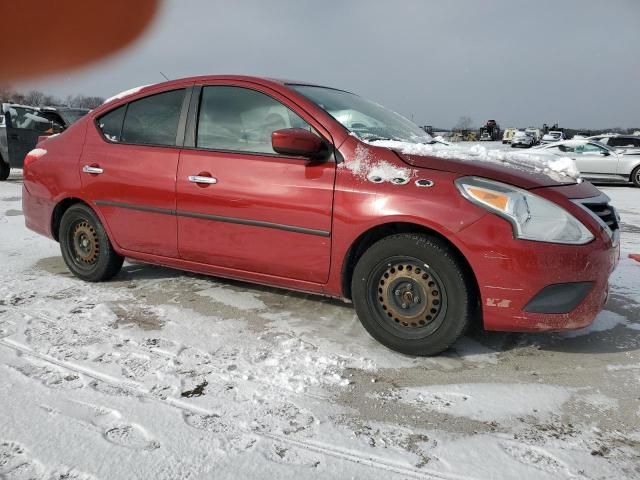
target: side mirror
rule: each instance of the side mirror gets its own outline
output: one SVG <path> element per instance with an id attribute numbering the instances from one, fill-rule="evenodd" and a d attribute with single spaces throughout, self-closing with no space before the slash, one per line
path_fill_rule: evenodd
<path id="1" fill-rule="evenodd" d="M 288 128 L 274 131 L 271 136 L 272 140 L 272 147 L 275 152 L 285 155 L 300 156 L 316 160 L 324 159 L 328 156 L 329 152 L 328 146 L 324 140 L 317 135 L 303 128 Z"/>
<path id="2" fill-rule="evenodd" d="M 601 155 L 606 156 L 610 156 L 610 152 L 605 150 L 603 150 L 602 152 L 601 150 Z"/>

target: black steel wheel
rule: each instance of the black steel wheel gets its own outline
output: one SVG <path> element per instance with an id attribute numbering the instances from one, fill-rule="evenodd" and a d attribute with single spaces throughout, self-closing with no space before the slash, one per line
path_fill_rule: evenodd
<path id="1" fill-rule="evenodd" d="M 59 235 L 61 250 L 65 262 L 72 273 L 82 279 L 93 282 L 108 280 L 118 273 L 122 266 L 124 258 L 115 252 L 103 227 L 93 210 L 84 204 L 77 204 L 70 207 L 64 214 L 61 221 Z"/>
<path id="2" fill-rule="evenodd" d="M 369 248 L 356 264 L 352 281 L 352 296 L 357 313 L 363 325 L 371 335 L 387 347 L 402 353 L 417 355 L 435 355 L 445 350 L 462 334 L 469 322 L 474 310 L 473 284 L 460 260 L 447 244 L 438 239 L 416 234 L 399 234 L 384 238 Z"/>

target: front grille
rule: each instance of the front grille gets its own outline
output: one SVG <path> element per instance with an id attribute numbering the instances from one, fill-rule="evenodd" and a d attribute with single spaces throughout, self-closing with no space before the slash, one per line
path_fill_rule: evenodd
<path id="1" fill-rule="evenodd" d="M 617 215 L 614 207 L 606 203 L 583 203 L 584 206 L 592 212 L 598 217 L 613 231 L 617 230 L 619 227 Z"/>

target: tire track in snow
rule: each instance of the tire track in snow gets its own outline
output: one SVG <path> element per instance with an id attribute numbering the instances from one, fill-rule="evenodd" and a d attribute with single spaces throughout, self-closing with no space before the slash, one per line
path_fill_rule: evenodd
<path id="1" fill-rule="evenodd" d="M 299 440 L 272 433 L 247 429 L 246 432 L 269 440 L 287 444 L 293 447 L 318 453 L 372 468 L 382 470 L 418 479 L 461 480 L 479 480 L 474 477 L 440 472 L 424 469 L 417 470 L 394 462 L 390 462 L 379 457 L 371 456 L 366 456 L 360 453 L 340 448 L 320 442 L 308 440 Z M 137 382 L 122 382 L 114 377 L 93 371 L 84 367 L 56 359 L 48 355 L 37 352 L 25 345 L 10 339 L 1 338 L 0 345 L 20 353 L 54 365 L 72 372 L 83 375 L 107 384 L 117 389 L 125 389 L 135 393 L 139 397 L 143 397 L 148 400 L 166 404 L 187 413 L 206 415 L 217 415 L 214 411 L 201 407 L 194 406 L 185 401 L 171 398 L 160 398 L 154 395 Z"/>
<path id="2" fill-rule="evenodd" d="M 29 320 L 35 318 L 54 323 L 58 320 L 49 315 L 47 311 L 41 308 L 34 309 L 26 312 L 18 307 L 7 305 L 3 307 L 15 314 L 26 316 Z M 319 393 L 314 393 L 306 391 L 290 391 L 289 395 L 302 396 L 318 401 L 328 401 L 333 398 L 329 395 L 323 395 Z M 278 387 L 254 377 L 247 381 L 241 377 L 237 377 L 232 379 L 237 383 L 246 382 L 259 385 L 271 391 L 279 391 Z M 160 348 L 149 348 L 146 350 L 139 350 L 145 355 L 150 352 L 168 359 L 175 360 L 179 354 L 168 352 Z M 3 334 L 3 324 L 0 322 L 0 340 L 9 337 L 14 334 L 16 330 L 7 329 L 6 334 Z M 215 376 L 219 379 L 224 381 L 228 380 L 219 372 L 213 371 L 207 374 Z M 93 378 L 91 372 L 95 371 L 85 369 L 85 375 Z M 25 348 L 29 347 L 9 339 L 9 342 L 19 345 Z M 118 379 L 108 376 L 113 381 L 120 382 Z M 55 358 L 51 357 L 51 361 L 57 361 Z M 85 368 L 78 365 L 77 368 Z M 225 372 L 227 376 L 230 373 Z M 14 327 L 14 323 L 10 322 Z M 217 352 L 213 352 L 213 356 Z M 134 384 L 139 387 L 139 384 Z"/>

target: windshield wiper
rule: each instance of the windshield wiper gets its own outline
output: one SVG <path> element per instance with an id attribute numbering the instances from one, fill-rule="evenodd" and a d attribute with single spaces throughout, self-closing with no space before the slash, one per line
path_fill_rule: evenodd
<path id="1" fill-rule="evenodd" d="M 371 136 L 363 136 L 363 139 L 367 141 L 383 141 L 396 140 L 394 139 L 385 137 Z"/>

